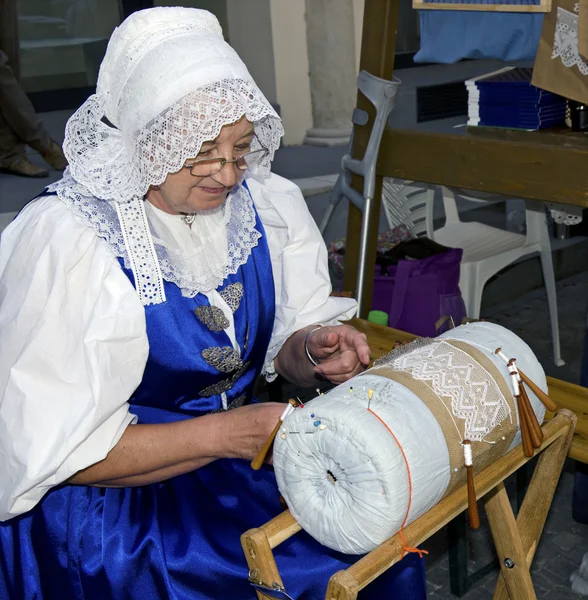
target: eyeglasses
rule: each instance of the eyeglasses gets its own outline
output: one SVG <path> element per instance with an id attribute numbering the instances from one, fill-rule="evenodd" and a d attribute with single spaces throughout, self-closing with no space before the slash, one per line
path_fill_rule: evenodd
<path id="1" fill-rule="evenodd" d="M 237 169 L 244 171 L 253 167 L 261 162 L 269 153 L 268 149 L 263 148 L 242 155 L 229 161 L 224 158 L 198 159 L 185 164 L 183 167 L 189 169 L 192 176 L 203 177 L 214 175 L 223 169 L 226 164 L 233 163 Z"/>

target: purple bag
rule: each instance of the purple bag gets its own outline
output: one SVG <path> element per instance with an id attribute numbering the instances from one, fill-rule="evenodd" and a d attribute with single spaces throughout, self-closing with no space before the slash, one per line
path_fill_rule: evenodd
<path id="1" fill-rule="evenodd" d="M 451 317 L 457 327 L 461 323 L 466 314 L 464 302 L 459 288 L 460 266 L 463 251 L 459 249 L 450 249 L 445 252 L 417 260 L 399 260 L 397 266 L 388 266 L 388 275 L 375 275 L 372 309 L 384 311 L 389 314 L 389 327 L 421 336 L 433 337 L 451 327 L 449 319 L 437 330 L 437 323 L 444 317 Z"/>

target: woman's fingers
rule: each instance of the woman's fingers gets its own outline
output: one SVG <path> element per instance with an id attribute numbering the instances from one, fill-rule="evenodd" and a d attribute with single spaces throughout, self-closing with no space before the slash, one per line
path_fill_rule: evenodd
<path id="1" fill-rule="evenodd" d="M 231 449 L 229 456 L 251 460 L 256 457 L 259 451 L 268 439 L 287 405 L 281 403 L 265 402 L 252 404 L 234 409 L 225 413 L 226 422 L 223 432 L 229 439 L 229 445 Z"/>
<path id="2" fill-rule="evenodd" d="M 371 352 L 365 335 L 349 325 L 341 325 L 342 326 L 323 327 L 311 335 L 308 341 L 309 350 L 320 363 L 315 369 L 315 373 L 336 384 L 344 382 L 358 374 L 369 364 Z"/>
<path id="3" fill-rule="evenodd" d="M 348 325 L 341 325 L 339 326 L 326 326 L 312 333 L 307 342 L 309 350 L 314 357 L 320 360 L 327 360 L 338 352 L 343 353 L 347 351 L 354 351 L 360 362 L 365 365 L 369 364 L 370 358 L 370 349 L 365 334 L 361 333 L 354 328 Z"/>
<path id="4" fill-rule="evenodd" d="M 337 357 L 321 363 L 315 368 L 315 372 L 325 378 L 335 383 L 341 383 L 360 373 L 364 368 L 364 366 L 356 354 L 355 350 L 348 350 L 340 353 Z"/>
<path id="5" fill-rule="evenodd" d="M 322 360 L 326 359 L 336 352 L 339 348 L 339 335 L 335 327 L 324 327 L 317 330 L 311 334 L 307 341 L 307 346 L 312 355 L 318 360 Z"/>
<path id="6" fill-rule="evenodd" d="M 347 350 L 345 349 L 353 350 L 356 354 L 359 360 L 363 365 L 367 366 L 370 362 L 371 352 L 366 336 L 355 329 L 351 328 L 353 330 L 346 334 L 343 343 L 340 344 L 342 350 Z"/>

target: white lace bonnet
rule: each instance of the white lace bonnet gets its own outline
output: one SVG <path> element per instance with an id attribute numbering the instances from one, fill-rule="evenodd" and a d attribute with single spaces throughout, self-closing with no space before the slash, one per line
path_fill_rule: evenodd
<path id="1" fill-rule="evenodd" d="M 69 165 L 63 179 L 49 188 L 71 204 L 75 195 L 78 210 L 88 212 L 88 203 L 95 199 L 106 200 L 111 212 L 116 211 L 120 225 L 120 243 L 110 243 L 133 271 L 137 290 L 144 304 L 164 302 L 162 267 L 166 279 L 178 282 L 170 256 L 165 255 L 165 249 L 154 247 L 143 203 L 144 197 L 150 186 L 162 183 L 169 173 L 177 172 L 187 159 L 195 157 L 204 141 L 215 139 L 223 126 L 234 122 L 244 115 L 254 124 L 256 136 L 253 141 L 252 150 L 262 146 L 269 150 L 269 156 L 255 168 L 255 175 L 262 177 L 269 175 L 270 164 L 284 131 L 280 119 L 251 77 L 244 63 L 222 37 L 222 30 L 216 18 L 209 11 L 180 7 L 158 7 L 133 13 L 113 33 L 100 69 L 96 90 L 68 121 L 63 146 Z M 195 295 L 199 290 L 197 280 L 181 286 L 186 295 Z M 230 195 L 244 194 L 240 184 Z M 101 233 L 99 224 L 91 223 Z"/>

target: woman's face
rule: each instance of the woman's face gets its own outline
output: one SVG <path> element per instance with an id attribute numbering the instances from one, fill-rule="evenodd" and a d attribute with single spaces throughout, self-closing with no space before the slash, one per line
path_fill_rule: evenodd
<path id="1" fill-rule="evenodd" d="M 222 169 L 213 175 L 202 177 L 193 176 L 188 168 L 183 168 L 175 173 L 170 173 L 162 184 L 152 187 L 147 193 L 146 199 L 159 209 L 171 214 L 190 213 L 217 208 L 224 202 L 229 192 L 241 179 L 244 173 L 237 168 L 233 162 L 225 165 Z M 223 158 L 230 160 L 249 151 L 254 133 L 253 124 L 244 117 L 237 122 L 224 126 L 215 140 L 204 142 L 197 157 L 186 162 L 187 165 L 193 164 L 194 160 L 202 159 Z"/>

